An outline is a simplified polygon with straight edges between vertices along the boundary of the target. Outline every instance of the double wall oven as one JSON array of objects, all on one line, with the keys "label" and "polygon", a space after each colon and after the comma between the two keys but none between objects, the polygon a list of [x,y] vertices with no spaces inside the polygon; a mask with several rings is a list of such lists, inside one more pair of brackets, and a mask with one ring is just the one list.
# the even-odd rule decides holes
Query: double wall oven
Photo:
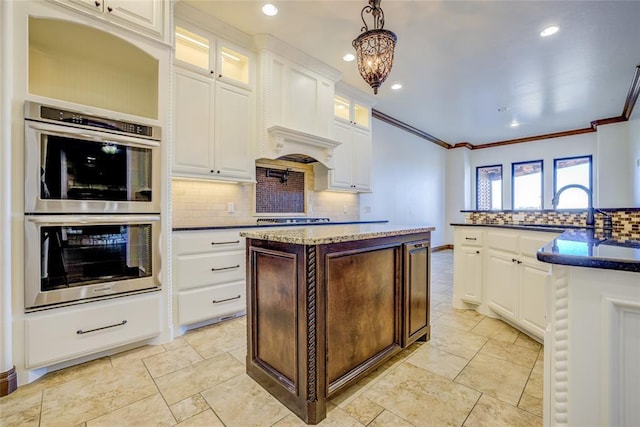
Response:
[{"label": "double wall oven", "polygon": [[160,129],[156,126],[106,118],[30,102],[26,102],[25,110],[25,311],[33,311],[133,293],[159,289],[160,179]]}]

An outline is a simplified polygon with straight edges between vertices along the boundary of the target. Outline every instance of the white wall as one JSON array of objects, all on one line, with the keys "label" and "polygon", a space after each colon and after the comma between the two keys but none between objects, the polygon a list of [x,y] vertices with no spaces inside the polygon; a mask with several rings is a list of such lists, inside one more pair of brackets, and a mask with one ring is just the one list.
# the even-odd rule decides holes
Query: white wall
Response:
[{"label": "white wall", "polygon": [[372,193],[360,194],[360,220],[369,220],[388,219],[391,223],[435,226],[436,230],[432,235],[432,246],[438,246],[448,243],[445,239],[445,223],[444,219],[446,150],[411,134],[378,120],[373,120],[372,128],[373,136],[372,174],[371,179]]},{"label": "white wall", "polygon": [[511,193],[511,163],[543,159],[544,191],[544,208],[548,210],[552,207],[551,203],[553,187],[553,162],[555,158],[559,158],[586,155],[592,155],[594,164],[594,198],[598,191],[598,185],[595,172],[597,168],[596,148],[597,140],[596,132],[590,133],[510,145],[471,151],[470,171],[472,183],[470,208],[475,208],[475,175],[476,167],[499,164],[503,164],[503,208],[508,210],[512,208]]},{"label": "white wall", "polygon": [[633,115],[629,124],[629,138],[630,158],[632,171],[631,176],[632,176],[633,206],[640,207],[640,107],[636,109],[637,113]]},{"label": "white wall", "polygon": [[598,127],[598,147],[597,151],[598,165],[597,174],[600,190],[594,198],[594,204],[599,207],[633,207],[633,179],[632,164],[636,162],[630,156],[630,149],[631,145],[629,127],[629,122],[621,122]]},{"label": "white wall", "polygon": [[471,209],[471,189],[472,181],[470,163],[471,155],[471,151],[465,148],[447,150],[446,159],[446,182],[445,238],[446,242],[453,243],[453,227],[448,224],[454,223],[464,223],[465,218],[462,209]]}]

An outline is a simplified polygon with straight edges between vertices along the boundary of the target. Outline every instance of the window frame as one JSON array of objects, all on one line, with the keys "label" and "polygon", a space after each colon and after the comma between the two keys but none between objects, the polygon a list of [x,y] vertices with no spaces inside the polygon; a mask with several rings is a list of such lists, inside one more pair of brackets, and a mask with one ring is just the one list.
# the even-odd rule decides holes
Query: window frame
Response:
[{"label": "window frame", "polygon": [[[552,196],[555,197],[557,190],[557,163],[558,161],[578,159],[585,158],[589,158],[589,184],[588,189],[593,193],[593,155],[589,154],[590,155],[569,156],[571,157],[554,158],[553,163],[553,191]],[[573,208],[576,209],[583,209],[581,208]]]},{"label": "window frame", "polygon": [[[529,211],[544,210],[544,196],[545,192],[544,185],[544,159],[539,159],[535,160],[526,161],[518,162],[511,162],[511,200],[512,210],[523,211]],[[530,163],[540,163],[540,186],[541,204],[539,208],[530,209],[520,208],[515,208],[515,169],[517,165],[529,164]]]},{"label": "window frame", "polygon": [[[500,194],[500,201],[501,201],[499,210],[503,210],[504,206],[504,168],[503,164],[493,164],[495,165],[490,165],[476,166],[475,185],[475,206],[476,210],[480,210],[479,207],[478,186],[478,182],[479,169],[484,168],[491,168],[500,167],[502,186],[502,190]],[[488,210],[481,210],[484,211],[491,211],[495,209],[490,209]]]}]

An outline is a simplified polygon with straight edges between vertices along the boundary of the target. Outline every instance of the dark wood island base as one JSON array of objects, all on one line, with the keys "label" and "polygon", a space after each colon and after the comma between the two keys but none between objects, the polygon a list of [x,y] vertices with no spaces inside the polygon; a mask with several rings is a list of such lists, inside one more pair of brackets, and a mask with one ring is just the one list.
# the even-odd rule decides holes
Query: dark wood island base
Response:
[{"label": "dark wood island base", "polygon": [[247,317],[248,333],[247,372],[251,377],[308,424],[316,424],[325,418],[327,400],[380,365],[414,341],[429,339],[430,235],[431,227],[401,228],[378,224],[374,226],[318,226],[292,230],[247,232]]}]

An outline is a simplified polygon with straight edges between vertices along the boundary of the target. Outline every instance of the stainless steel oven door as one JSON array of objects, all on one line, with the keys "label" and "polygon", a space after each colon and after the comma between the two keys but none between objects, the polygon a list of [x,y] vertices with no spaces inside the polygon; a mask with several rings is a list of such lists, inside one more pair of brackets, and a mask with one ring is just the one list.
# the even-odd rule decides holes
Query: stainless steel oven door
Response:
[{"label": "stainless steel oven door", "polygon": [[25,213],[160,213],[160,153],[158,141],[67,126],[26,120],[25,125]]},{"label": "stainless steel oven door", "polygon": [[25,311],[31,311],[78,303],[127,293],[158,289],[161,285],[159,279],[160,263],[159,248],[160,216],[134,215],[27,215],[25,219]]}]

